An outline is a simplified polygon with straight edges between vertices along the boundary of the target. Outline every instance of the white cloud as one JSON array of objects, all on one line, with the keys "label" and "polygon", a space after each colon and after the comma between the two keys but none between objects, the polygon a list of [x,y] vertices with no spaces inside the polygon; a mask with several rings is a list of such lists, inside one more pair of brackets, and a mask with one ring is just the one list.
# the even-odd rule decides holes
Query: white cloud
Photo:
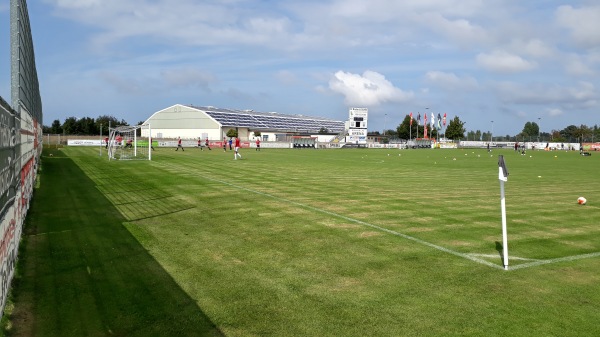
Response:
[{"label": "white cloud", "polygon": [[560,104],[564,106],[571,107],[587,108],[599,105],[596,97],[600,94],[594,84],[589,82],[580,82],[574,86],[564,86],[553,84],[551,85],[543,83],[531,84],[508,82],[495,84],[494,88],[502,101],[505,103],[516,104],[522,104],[543,105],[548,104],[553,105]]},{"label": "white cloud", "polygon": [[210,84],[216,82],[216,77],[209,73],[194,68],[186,67],[185,68],[181,68],[165,70],[161,72],[161,76],[165,83],[170,87],[176,87],[180,88],[185,87],[199,87],[209,92]]},{"label": "white cloud", "polygon": [[450,91],[459,90],[470,90],[478,88],[478,83],[476,79],[470,76],[460,77],[453,73],[444,72],[436,71],[429,71],[425,76],[427,82],[445,89]]},{"label": "white cloud", "polygon": [[[350,18],[383,22],[381,21],[396,20],[408,16],[412,13],[439,13],[445,16],[455,16],[469,17],[487,8],[487,4],[480,0],[407,0],[403,1],[387,0],[373,0],[369,1],[359,0],[336,0],[329,3],[323,2],[318,7],[323,12],[330,16],[334,15],[346,19]],[[313,6],[309,6],[304,8],[309,11]]]},{"label": "white cloud", "polygon": [[598,96],[598,92],[593,83],[587,82],[580,82],[578,87],[573,87],[568,90],[571,95],[580,101],[587,101],[596,100]]},{"label": "white cloud", "polygon": [[533,39],[525,40],[517,39],[512,41],[511,45],[511,49],[533,57],[540,58],[553,56],[556,51],[545,42],[539,39]]},{"label": "white cloud", "polygon": [[585,61],[584,61],[580,55],[573,54],[567,57],[565,68],[566,66],[566,72],[570,75],[581,77],[582,76],[592,76],[596,73],[594,69]]},{"label": "white cloud", "polygon": [[427,22],[427,27],[433,30],[439,34],[448,38],[462,46],[469,46],[473,44],[481,43],[489,39],[485,30],[481,27],[464,18],[451,20],[438,13],[429,13],[423,16],[424,22]]},{"label": "white cloud", "polygon": [[547,111],[548,115],[553,117],[561,115],[565,113],[560,109],[556,108],[549,108],[551,109],[547,109]]},{"label": "white cloud", "polygon": [[589,48],[595,48],[600,47],[600,6],[593,6],[577,8],[567,5],[561,6],[556,10],[556,18],[559,25],[568,29],[577,43],[582,46]]},{"label": "white cloud", "polygon": [[[94,7],[98,6],[102,4],[102,0],[54,0],[55,4],[60,7],[67,8],[87,8]],[[48,1],[51,2],[53,1]]]},{"label": "white cloud", "polygon": [[92,40],[96,46],[102,47],[119,42],[124,39],[136,37],[145,37],[153,39],[152,43],[172,44],[194,46],[219,45],[232,43],[283,46],[290,38],[290,20],[281,14],[264,13],[258,9],[250,9],[254,3],[242,2],[198,2],[186,0],[180,1],[175,5],[170,0],[131,0],[127,1],[107,0],[90,0],[86,1],[72,0],[45,0],[55,6],[53,14],[97,28],[99,32]]},{"label": "white cloud", "polygon": [[488,70],[501,73],[511,73],[527,71],[537,67],[536,63],[528,61],[517,55],[501,50],[496,50],[491,53],[481,53],[477,55],[476,60],[479,65]]},{"label": "white cloud", "polygon": [[[400,43],[415,43],[421,45],[435,44],[469,46],[487,39],[485,29],[473,21],[479,13],[488,11],[492,6],[480,0],[412,0],[404,1],[382,0],[331,0],[312,2],[298,2],[286,5],[295,16],[303,21],[302,38],[312,37],[313,42],[318,40],[322,47],[331,47],[334,43],[339,46],[394,45]],[[431,32],[439,35],[433,37]]]},{"label": "white cloud", "polygon": [[381,74],[373,71],[366,71],[361,75],[338,71],[333,76],[329,82],[329,89],[345,96],[345,102],[347,105],[364,106],[375,106],[387,102],[404,102],[413,98],[413,92],[406,92],[396,87]]},{"label": "white cloud", "polygon": [[205,46],[229,44],[258,45],[280,50],[298,50],[339,47],[356,47],[374,45],[392,45],[400,41],[406,42],[416,38],[410,31],[421,30],[423,35],[432,31],[461,45],[470,45],[486,38],[485,30],[470,19],[491,6],[479,0],[452,0],[404,1],[374,0],[367,2],[363,0],[338,0],[318,2],[272,2],[239,0],[227,1],[206,1],[178,0],[175,5],[172,0],[42,0],[56,8],[53,14],[96,28],[96,36],[92,39],[98,47],[104,47],[128,38],[147,37],[155,39],[153,43]]}]

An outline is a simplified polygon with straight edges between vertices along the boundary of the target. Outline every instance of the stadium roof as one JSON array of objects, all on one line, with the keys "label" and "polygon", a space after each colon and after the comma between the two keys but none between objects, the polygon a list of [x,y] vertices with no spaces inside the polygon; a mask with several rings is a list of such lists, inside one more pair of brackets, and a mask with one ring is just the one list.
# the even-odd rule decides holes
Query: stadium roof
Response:
[{"label": "stadium roof", "polygon": [[237,110],[218,108],[210,106],[208,107],[198,107],[189,105],[194,109],[201,110],[224,126],[235,127],[247,127],[253,129],[258,129],[286,132],[310,133],[314,134],[319,132],[321,128],[325,128],[331,133],[339,133],[345,131],[345,123],[342,121],[338,121],[326,118],[312,117],[300,115],[289,115],[271,112],[256,112],[252,110]]}]

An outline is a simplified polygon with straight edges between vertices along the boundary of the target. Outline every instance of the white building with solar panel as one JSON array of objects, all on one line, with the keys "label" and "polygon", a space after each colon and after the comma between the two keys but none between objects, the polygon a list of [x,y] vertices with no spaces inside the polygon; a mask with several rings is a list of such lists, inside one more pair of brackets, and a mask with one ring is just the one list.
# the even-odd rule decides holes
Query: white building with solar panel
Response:
[{"label": "white building with solar panel", "polygon": [[[254,132],[260,132],[262,141],[289,141],[290,136],[309,135],[317,135],[325,128],[330,135],[344,134],[345,130],[345,122],[323,118],[275,113],[256,112],[251,110],[236,110],[211,107],[200,107],[177,104],[156,112],[143,123],[150,125],[151,134],[154,139],[172,139],[180,137],[184,139],[199,139],[222,140],[230,129],[236,129],[241,140],[254,140]],[[149,135],[142,134],[143,138]]]}]

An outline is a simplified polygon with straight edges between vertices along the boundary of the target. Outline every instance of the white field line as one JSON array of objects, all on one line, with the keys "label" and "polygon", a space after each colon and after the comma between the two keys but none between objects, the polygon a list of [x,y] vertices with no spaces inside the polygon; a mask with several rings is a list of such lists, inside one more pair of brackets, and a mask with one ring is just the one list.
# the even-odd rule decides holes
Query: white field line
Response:
[{"label": "white field line", "polygon": [[[502,257],[498,254],[483,254],[471,253],[467,255],[481,257],[493,258],[497,258],[502,259]],[[543,260],[535,259],[512,256],[509,256],[509,261],[512,260],[534,261],[545,261]]]},{"label": "white field line", "polygon": [[600,252],[596,252],[594,253],[585,254],[579,255],[569,256],[565,257],[546,260],[540,260],[528,263],[526,263],[510,267],[509,269],[512,270],[520,269],[538,266],[542,265],[555,263],[572,261],[576,260],[589,258],[600,257]]},{"label": "white field line", "polygon": [[[376,229],[383,232],[401,237],[435,249],[453,255],[497,269],[504,270],[504,267],[479,258],[476,256],[489,257],[493,255],[477,254],[468,254],[457,252],[411,236],[359,220],[348,217],[329,211],[287,199],[237,185],[222,180],[201,176],[207,180],[216,182],[259,195],[285,202],[321,213],[329,215],[349,221]],[[540,260],[515,257],[509,257],[509,260],[530,260],[535,261],[514,266],[509,266],[508,271],[538,266],[542,265],[588,258],[600,257],[600,251],[594,253],[584,254],[546,260]],[[167,164],[161,164],[165,166],[171,166]]]}]

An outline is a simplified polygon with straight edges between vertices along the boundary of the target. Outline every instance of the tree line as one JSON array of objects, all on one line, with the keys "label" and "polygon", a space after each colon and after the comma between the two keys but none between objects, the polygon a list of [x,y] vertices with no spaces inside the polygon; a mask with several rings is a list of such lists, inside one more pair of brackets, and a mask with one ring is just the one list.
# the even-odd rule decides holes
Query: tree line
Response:
[{"label": "tree line", "polygon": [[[411,117],[407,114],[402,122],[394,129],[384,130],[383,135],[390,138],[411,139],[424,137],[424,130],[427,129],[428,137],[433,138],[439,138],[438,134],[445,138],[453,140],[494,141],[507,141],[530,142],[534,141],[547,142],[589,142],[600,141],[600,128],[597,124],[592,127],[583,124],[579,126],[574,125],[570,125],[561,130],[553,130],[550,132],[541,132],[539,126],[536,122],[526,122],[521,132],[515,135],[494,135],[489,131],[473,130],[467,131],[465,127],[466,122],[461,121],[458,116],[451,119],[445,127],[439,130],[435,128],[432,129],[429,123],[424,126],[422,122],[418,125],[415,120],[411,121]],[[380,135],[377,131],[371,135]]]},{"label": "tree line", "polygon": [[[54,120],[50,126],[43,125],[42,132],[46,134],[81,135],[100,135],[101,131],[104,134],[108,134],[108,127],[115,127],[129,125],[124,119],[118,120],[115,116],[103,115],[97,118],[83,117],[84,118],[69,117],[61,124],[58,119]],[[143,124],[143,121],[139,121],[138,125]]]}]

